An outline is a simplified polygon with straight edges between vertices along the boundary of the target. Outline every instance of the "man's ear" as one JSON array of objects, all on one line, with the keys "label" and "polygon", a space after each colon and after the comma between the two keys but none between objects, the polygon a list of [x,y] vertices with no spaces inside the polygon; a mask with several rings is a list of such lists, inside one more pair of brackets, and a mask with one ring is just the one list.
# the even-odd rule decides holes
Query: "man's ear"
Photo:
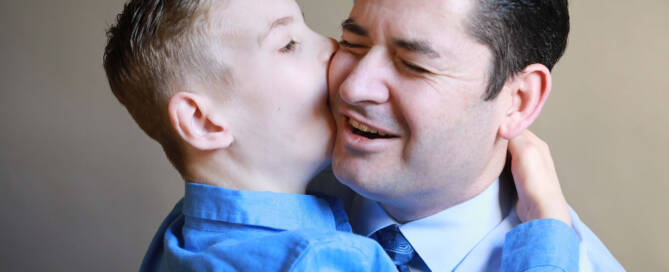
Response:
[{"label": "man's ear", "polygon": [[195,93],[184,92],[180,92],[173,95],[170,99],[168,106],[168,110],[172,126],[184,142],[196,149],[204,151],[226,148],[232,143],[234,139],[229,129],[223,123],[219,116],[216,116],[214,110],[209,104],[209,100],[203,96]]},{"label": "man's ear", "polygon": [[551,91],[552,85],[552,79],[550,71],[547,67],[541,64],[533,64],[528,66],[505,85],[505,88],[510,88],[507,91],[511,98],[511,102],[506,112],[502,123],[499,129],[499,135],[503,138],[509,140],[514,138],[531,125],[540,113],[543,106]]}]

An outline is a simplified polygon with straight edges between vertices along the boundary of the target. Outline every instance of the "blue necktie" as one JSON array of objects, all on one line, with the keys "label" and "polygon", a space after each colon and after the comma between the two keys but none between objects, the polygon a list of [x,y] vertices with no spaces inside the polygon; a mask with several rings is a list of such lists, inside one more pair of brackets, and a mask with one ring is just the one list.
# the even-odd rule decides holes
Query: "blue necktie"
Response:
[{"label": "blue necktie", "polygon": [[399,229],[398,225],[392,225],[379,230],[370,236],[370,238],[375,239],[384,249],[393,261],[400,272],[410,272],[408,264],[414,256],[415,252],[411,245],[401,233]]}]

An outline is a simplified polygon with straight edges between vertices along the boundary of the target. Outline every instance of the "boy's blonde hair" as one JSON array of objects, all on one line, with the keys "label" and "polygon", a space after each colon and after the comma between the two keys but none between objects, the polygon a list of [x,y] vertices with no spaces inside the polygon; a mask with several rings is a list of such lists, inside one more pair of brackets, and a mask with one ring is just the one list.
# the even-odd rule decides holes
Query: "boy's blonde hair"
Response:
[{"label": "boy's blonde hair", "polygon": [[195,82],[198,86],[229,83],[230,72],[219,53],[220,42],[216,39],[214,17],[211,11],[215,8],[222,8],[226,1],[206,0],[132,0],[125,4],[123,11],[116,18],[116,24],[111,26],[107,32],[108,41],[104,53],[104,66],[111,89],[115,96],[126,108],[137,123],[146,134],[161,144],[169,160],[184,175],[184,150],[179,137],[172,128],[168,113],[168,103],[171,96],[178,91],[188,91]]}]

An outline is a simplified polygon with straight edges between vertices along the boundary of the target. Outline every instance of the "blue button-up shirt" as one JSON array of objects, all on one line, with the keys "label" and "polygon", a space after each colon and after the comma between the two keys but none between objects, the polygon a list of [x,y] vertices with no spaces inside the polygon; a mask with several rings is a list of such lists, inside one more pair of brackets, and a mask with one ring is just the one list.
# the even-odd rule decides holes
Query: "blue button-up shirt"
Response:
[{"label": "blue button-up shirt", "polygon": [[184,198],[176,206],[160,227],[145,257],[140,271],[302,271],[318,269],[341,271],[395,271],[394,266],[381,247],[372,240],[353,234],[342,206],[335,200],[307,195],[264,192],[239,191],[187,182]]},{"label": "blue button-up shirt", "polygon": [[[392,262],[379,245],[373,240],[353,234],[346,215],[340,202],[334,198],[295,194],[286,194],[266,192],[239,191],[193,183],[187,183],[184,197],[164,221],[153,240],[145,257],[140,271],[316,271],[320,270],[339,271],[397,271]],[[536,260],[530,267],[537,264],[565,268],[576,265],[578,260],[564,253],[561,258],[555,258],[540,247],[528,248],[525,242],[528,237],[546,237],[545,233],[552,233],[552,239],[533,240],[545,245],[553,245],[557,240],[577,245],[576,234],[558,231],[570,228],[549,222],[535,227],[516,228],[518,234],[510,233],[510,252],[515,252],[507,258],[515,271],[521,271],[529,267],[523,261]],[[531,221],[527,226],[536,226]],[[524,237],[519,240],[512,237]]]}]

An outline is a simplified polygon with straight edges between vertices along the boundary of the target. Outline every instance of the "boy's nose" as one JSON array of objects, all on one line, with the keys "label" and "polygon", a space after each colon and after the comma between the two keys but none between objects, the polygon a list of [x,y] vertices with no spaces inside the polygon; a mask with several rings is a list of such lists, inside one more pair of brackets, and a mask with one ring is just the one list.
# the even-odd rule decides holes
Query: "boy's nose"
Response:
[{"label": "boy's nose", "polygon": [[326,38],[325,41],[325,45],[323,50],[319,59],[320,59],[326,62],[329,62],[332,57],[339,47],[339,45],[337,41],[332,38]]}]

